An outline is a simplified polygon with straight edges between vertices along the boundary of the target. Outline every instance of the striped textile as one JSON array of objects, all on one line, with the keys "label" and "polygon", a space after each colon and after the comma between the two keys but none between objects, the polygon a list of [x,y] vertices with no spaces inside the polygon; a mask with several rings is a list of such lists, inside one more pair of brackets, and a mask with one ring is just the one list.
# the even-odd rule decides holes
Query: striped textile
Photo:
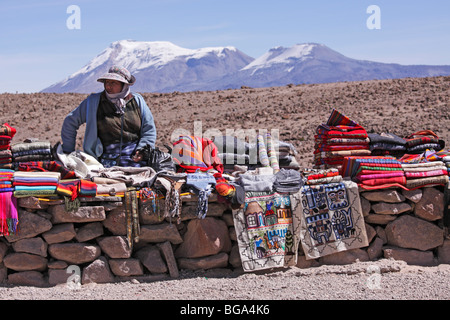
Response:
[{"label": "striped textile", "polygon": [[327,122],[327,125],[332,126],[345,125],[355,127],[353,126],[358,126],[358,124],[352,120],[335,109],[333,109],[331,113]]},{"label": "striped textile", "polygon": [[17,199],[13,196],[13,192],[12,191],[8,192],[0,192],[0,235],[4,236],[6,235],[17,234],[18,228],[18,218],[17,203]]},{"label": "striped textile", "polygon": [[12,139],[16,133],[16,129],[12,127],[7,123],[4,123],[4,124],[0,126],[0,135],[6,135],[11,137]]},{"label": "striped textile", "polygon": [[265,167],[269,167],[270,165],[268,154],[265,143],[264,138],[262,135],[258,135],[257,138],[258,148],[259,160],[262,166]]},{"label": "striped textile", "polygon": [[202,171],[207,171],[213,169],[223,174],[223,165],[218,155],[218,149],[212,141],[208,139],[195,136],[181,136],[178,141],[174,142],[173,147],[172,155],[174,163],[179,167],[178,171],[181,172],[193,173],[198,169]]}]

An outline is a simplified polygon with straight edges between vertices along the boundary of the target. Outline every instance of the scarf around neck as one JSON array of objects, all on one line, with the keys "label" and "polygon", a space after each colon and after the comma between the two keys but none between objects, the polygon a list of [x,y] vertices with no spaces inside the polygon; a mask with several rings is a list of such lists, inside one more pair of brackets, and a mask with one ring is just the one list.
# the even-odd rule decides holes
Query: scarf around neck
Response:
[{"label": "scarf around neck", "polygon": [[110,94],[105,90],[106,97],[116,106],[117,112],[119,114],[123,114],[124,112],[124,108],[126,104],[126,98],[130,93],[130,89],[128,84],[124,84],[121,92],[114,94]]}]

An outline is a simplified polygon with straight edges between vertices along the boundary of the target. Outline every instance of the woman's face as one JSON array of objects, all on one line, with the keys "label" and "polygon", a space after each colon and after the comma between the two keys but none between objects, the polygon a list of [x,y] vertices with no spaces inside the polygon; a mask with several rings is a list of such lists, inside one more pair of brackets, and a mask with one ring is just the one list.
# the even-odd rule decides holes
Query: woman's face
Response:
[{"label": "woman's face", "polygon": [[123,83],[119,81],[113,80],[105,80],[104,83],[104,87],[108,94],[115,94],[121,92],[123,87]]}]

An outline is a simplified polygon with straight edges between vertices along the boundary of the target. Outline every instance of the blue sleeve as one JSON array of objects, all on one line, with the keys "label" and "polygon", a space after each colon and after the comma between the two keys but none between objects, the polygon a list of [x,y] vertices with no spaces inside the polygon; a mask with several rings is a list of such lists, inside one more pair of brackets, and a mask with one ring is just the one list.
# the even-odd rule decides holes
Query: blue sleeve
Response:
[{"label": "blue sleeve", "polygon": [[151,111],[144,99],[141,95],[135,94],[136,97],[141,107],[142,114],[141,135],[140,140],[138,144],[137,149],[141,149],[148,144],[153,147],[155,146],[157,134],[153,116]]},{"label": "blue sleeve", "polygon": [[86,122],[87,99],[85,99],[79,106],[68,114],[64,119],[61,131],[62,147],[64,153],[69,153],[75,150],[77,131],[82,124]]}]

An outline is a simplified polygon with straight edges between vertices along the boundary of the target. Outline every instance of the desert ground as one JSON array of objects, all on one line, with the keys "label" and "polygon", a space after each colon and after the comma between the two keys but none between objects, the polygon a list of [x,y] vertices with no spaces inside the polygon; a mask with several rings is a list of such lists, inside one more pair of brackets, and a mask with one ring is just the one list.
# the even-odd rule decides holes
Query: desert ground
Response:
[{"label": "desert ground", "polygon": [[[278,130],[280,140],[294,144],[298,153],[296,157],[301,166],[307,168],[312,167],[313,149],[313,138],[317,125],[326,122],[334,107],[364,127],[367,131],[376,133],[389,132],[405,137],[419,130],[431,130],[450,144],[450,77],[434,77],[302,85],[291,85],[269,88],[247,88],[205,92],[142,93],[154,116],[158,133],[157,144],[161,146],[172,142],[179,132],[199,133],[204,134],[213,132],[228,133],[240,130]],[[0,299],[67,299],[76,300],[117,299],[130,300],[143,299],[182,300],[186,299],[251,300],[257,299],[292,300],[342,299],[346,300],[399,299],[431,299],[448,300],[450,296],[450,264],[431,267],[408,266],[400,261],[380,261],[376,263],[381,271],[379,286],[368,286],[367,262],[344,266],[324,266],[307,269],[293,268],[258,274],[220,272],[212,270],[205,272],[182,272],[180,279],[164,279],[147,283],[132,280],[115,284],[85,286],[74,291],[62,286],[51,288],[0,287]],[[77,106],[88,95],[84,94],[45,94],[41,93],[23,94],[0,93],[1,122],[7,122],[18,130],[13,142],[21,142],[27,138],[35,138],[56,144],[60,139],[60,131],[65,115]],[[83,126],[78,133],[78,145],[81,149]]]}]

